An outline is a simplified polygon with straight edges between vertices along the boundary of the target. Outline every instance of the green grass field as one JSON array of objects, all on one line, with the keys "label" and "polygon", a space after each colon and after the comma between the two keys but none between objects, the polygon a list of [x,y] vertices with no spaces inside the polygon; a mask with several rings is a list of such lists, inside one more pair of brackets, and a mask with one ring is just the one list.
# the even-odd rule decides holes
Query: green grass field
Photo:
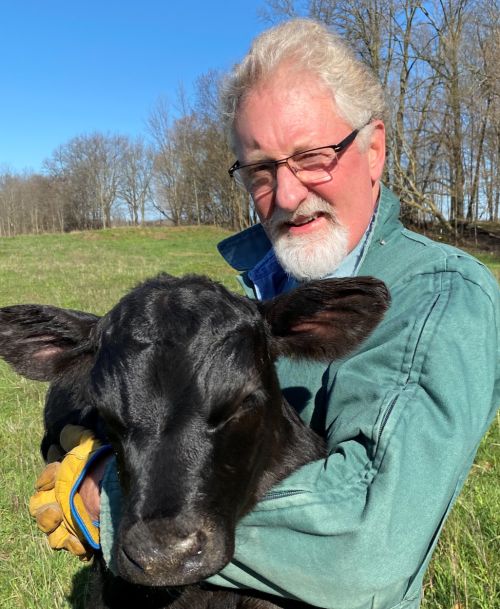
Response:
[{"label": "green grass field", "polygon": [[[102,313],[108,309],[129,289],[142,280],[161,271],[178,275],[190,272],[204,273],[233,289],[237,289],[233,271],[227,267],[217,253],[215,245],[228,232],[210,227],[194,228],[119,229],[106,231],[60,235],[25,236],[0,240],[0,306],[24,302],[38,302]],[[0,361],[0,609],[80,609],[87,568],[67,554],[52,552],[28,515],[27,504],[36,477],[42,466],[38,448],[42,433],[41,418],[46,386],[17,377]],[[492,609],[500,607],[500,422],[498,418],[482,444],[471,474],[446,526],[426,579],[424,609]],[[485,254],[480,256],[500,279],[500,258]]]}]

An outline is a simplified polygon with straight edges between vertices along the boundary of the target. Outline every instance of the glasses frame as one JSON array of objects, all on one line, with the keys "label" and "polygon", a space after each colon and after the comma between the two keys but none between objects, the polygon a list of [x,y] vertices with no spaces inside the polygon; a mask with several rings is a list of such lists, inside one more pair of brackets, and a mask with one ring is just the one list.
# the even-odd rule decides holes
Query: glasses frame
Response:
[{"label": "glasses frame", "polygon": [[[315,152],[327,148],[331,148],[338,155],[341,153],[354,141],[358,134],[364,127],[359,128],[361,129],[355,129],[343,139],[340,143],[318,147],[297,152],[285,158],[277,160],[262,161],[241,165],[238,160],[229,168],[228,173],[231,178],[235,179],[236,183],[247,190],[243,182],[234,175],[237,170],[260,165],[270,165],[274,170],[274,175],[276,180],[277,167],[285,163],[292,173],[296,176],[298,170],[292,167],[288,162],[291,158],[310,152]],[[302,182],[308,184],[300,178],[297,178]]]}]

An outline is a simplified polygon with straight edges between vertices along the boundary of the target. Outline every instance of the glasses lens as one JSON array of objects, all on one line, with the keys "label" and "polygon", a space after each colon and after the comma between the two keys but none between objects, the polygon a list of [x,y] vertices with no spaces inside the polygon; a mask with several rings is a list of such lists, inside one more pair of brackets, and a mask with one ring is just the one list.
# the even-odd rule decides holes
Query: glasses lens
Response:
[{"label": "glasses lens", "polygon": [[245,167],[238,169],[234,172],[234,176],[238,184],[251,194],[257,196],[272,190],[274,185],[274,166],[271,164],[263,164],[249,167]]},{"label": "glasses lens", "polygon": [[297,154],[284,160],[271,163],[266,163],[237,168],[232,174],[237,184],[248,192],[254,197],[262,196],[272,191],[276,185],[276,170],[277,164],[286,163],[291,171],[295,174],[297,178],[305,184],[314,184],[329,181],[337,165],[337,156],[332,147],[326,147]]},{"label": "glasses lens", "polygon": [[317,183],[329,180],[337,164],[337,156],[335,152],[332,148],[326,147],[315,150],[298,154],[289,159],[289,163],[297,177],[305,183]]}]

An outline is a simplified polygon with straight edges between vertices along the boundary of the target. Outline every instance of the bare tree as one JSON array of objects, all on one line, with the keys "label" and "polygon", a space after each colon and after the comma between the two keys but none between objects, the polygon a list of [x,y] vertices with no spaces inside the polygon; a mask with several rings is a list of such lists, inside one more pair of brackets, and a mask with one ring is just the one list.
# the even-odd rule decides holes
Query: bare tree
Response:
[{"label": "bare tree", "polygon": [[24,233],[39,233],[60,230],[60,210],[53,181],[47,176],[31,173],[18,174],[5,170],[0,176],[0,236],[11,236]]},{"label": "bare tree", "polygon": [[122,136],[95,134],[78,136],[58,148],[45,163],[46,172],[59,184],[60,196],[64,199],[65,211],[65,229],[84,229],[94,227],[109,227],[111,223],[112,210],[117,201],[121,162],[121,156],[125,147],[126,140]]},{"label": "bare tree", "polygon": [[214,223],[228,226],[239,230],[248,226],[254,222],[254,215],[250,197],[237,188],[229,176],[227,171],[234,161],[233,154],[229,147],[222,125],[219,103],[220,87],[223,75],[215,71],[209,71],[198,78],[195,89],[196,101],[195,107],[198,125],[200,153],[198,157],[198,166],[202,176],[200,178],[207,207],[205,216],[211,217]]},{"label": "bare tree", "polygon": [[122,136],[106,136],[96,133],[86,139],[82,148],[84,163],[99,206],[101,219],[104,228],[110,227],[112,209],[117,200],[120,177],[121,157],[126,146],[126,142]]},{"label": "bare tree", "polygon": [[170,107],[164,102],[159,102],[149,118],[149,126],[155,145],[155,167],[154,180],[156,205],[173,223],[212,224],[228,226],[237,229],[247,226],[253,221],[248,197],[237,189],[228,175],[227,170],[234,160],[224,135],[219,114],[218,99],[221,75],[212,71],[200,76],[195,85],[194,104],[189,103],[183,89],[179,91],[175,118],[171,119]]},{"label": "bare tree", "polygon": [[172,135],[172,128],[169,105],[164,99],[160,99],[151,113],[148,120],[149,131],[153,140],[154,162],[153,187],[153,195],[152,202],[155,209],[176,226],[181,223],[183,215],[182,202],[179,195],[180,183],[182,178],[180,165]]},{"label": "bare tree", "polygon": [[126,204],[131,219],[134,225],[145,224],[146,206],[151,199],[151,195],[154,161],[154,157],[152,149],[145,144],[143,138],[138,138],[133,141],[129,140],[125,140],[121,156],[120,177],[119,181],[118,194],[119,198]]}]

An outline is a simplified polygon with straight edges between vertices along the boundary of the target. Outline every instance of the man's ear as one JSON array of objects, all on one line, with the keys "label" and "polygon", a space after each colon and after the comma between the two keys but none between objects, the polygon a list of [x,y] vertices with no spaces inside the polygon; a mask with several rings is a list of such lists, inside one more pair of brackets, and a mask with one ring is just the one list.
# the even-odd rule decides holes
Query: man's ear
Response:
[{"label": "man's ear", "polygon": [[28,304],[0,308],[0,357],[4,358],[18,373],[33,380],[50,381],[60,372],[65,362],[69,362],[68,355],[86,342],[99,317],[86,313],[49,306]]},{"label": "man's ear", "polygon": [[372,121],[373,130],[370,139],[368,151],[368,160],[370,175],[373,184],[378,183],[382,176],[386,159],[385,132],[385,127],[383,122],[379,120]]},{"label": "man's ear", "polygon": [[282,355],[330,361],[344,356],[362,342],[381,320],[390,302],[389,292],[383,282],[369,277],[330,279],[309,282],[294,290],[258,305],[261,312],[269,324],[272,336],[272,347],[274,356]]}]

